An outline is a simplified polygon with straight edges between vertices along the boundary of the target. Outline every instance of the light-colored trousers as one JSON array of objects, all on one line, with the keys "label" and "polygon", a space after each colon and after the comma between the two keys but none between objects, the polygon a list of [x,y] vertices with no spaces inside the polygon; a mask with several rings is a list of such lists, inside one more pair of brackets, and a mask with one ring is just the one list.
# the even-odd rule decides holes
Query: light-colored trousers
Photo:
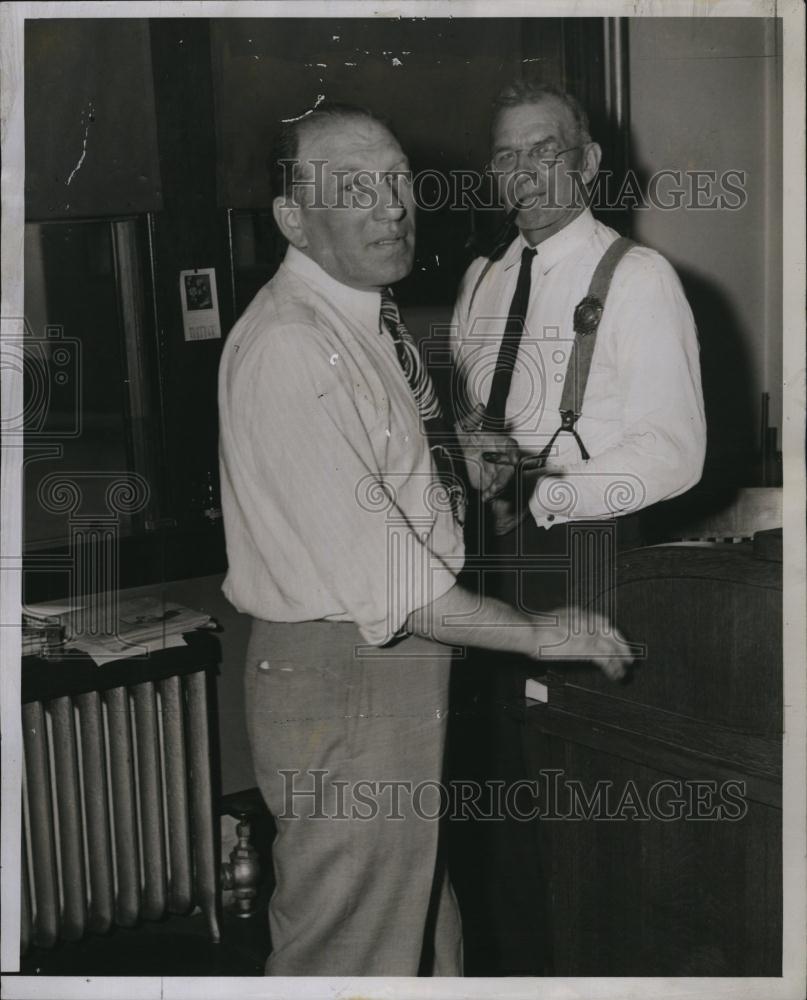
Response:
[{"label": "light-colored trousers", "polygon": [[[248,733],[258,785],[278,827],[273,852],[276,886],[268,908],[272,948],[266,967],[266,975],[375,976],[462,975],[461,931],[456,901],[438,857],[439,815],[446,802],[439,795],[448,711],[449,649],[412,636],[387,649],[366,646],[354,624],[325,622],[275,623],[253,620],[245,678]],[[422,968],[422,955],[434,954],[430,970]]]}]

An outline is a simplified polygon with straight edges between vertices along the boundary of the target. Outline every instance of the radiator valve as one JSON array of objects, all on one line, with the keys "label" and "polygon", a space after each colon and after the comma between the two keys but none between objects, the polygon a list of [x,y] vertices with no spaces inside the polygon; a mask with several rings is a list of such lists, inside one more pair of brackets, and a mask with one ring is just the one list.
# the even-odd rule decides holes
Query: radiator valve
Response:
[{"label": "radiator valve", "polygon": [[236,916],[249,919],[255,912],[255,903],[260,876],[258,853],[250,843],[250,827],[249,818],[242,814],[236,828],[237,842],[229,856],[229,862],[222,862],[222,889],[232,891],[235,902]]}]

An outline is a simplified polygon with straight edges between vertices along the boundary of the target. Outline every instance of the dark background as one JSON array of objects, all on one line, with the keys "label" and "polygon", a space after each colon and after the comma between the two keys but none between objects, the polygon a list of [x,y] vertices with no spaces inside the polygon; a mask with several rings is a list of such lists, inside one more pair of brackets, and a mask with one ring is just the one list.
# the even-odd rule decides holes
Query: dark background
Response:
[{"label": "dark background", "polygon": [[[125,586],[223,571],[226,563],[218,509],[216,378],[223,340],[184,342],[178,284],[181,269],[215,267],[223,336],[281,260],[282,246],[271,218],[267,164],[270,139],[281,119],[301,114],[323,95],[329,99],[362,102],[387,116],[418,171],[481,170],[485,162],[491,98],[503,84],[520,77],[558,83],[583,100],[616,190],[628,164],[645,184],[653,164],[680,167],[744,166],[748,148],[757,149],[777,128],[765,121],[762,96],[742,132],[721,129],[732,78],[720,69],[758,52],[748,19],[724,19],[711,47],[688,41],[689,60],[675,51],[682,33],[665,18],[645,27],[639,61],[629,50],[628,19],[571,18],[180,19],[60,19],[27,21],[25,39],[26,219],[41,226],[45,302],[25,302],[34,328],[40,312],[80,343],[83,433],[56,465],[36,452],[59,418],[59,388],[52,384],[51,427],[30,437],[26,469],[26,515],[40,533],[29,532],[28,550],[68,553],[65,526],[37,503],[37,486],[52,470],[134,469],[150,483],[149,509],[122,520],[121,585]],[[682,499],[652,509],[647,519],[653,538],[731,503],[739,487],[780,485],[776,405],[768,421],[759,390],[779,381],[776,371],[762,374],[760,362],[776,329],[756,329],[739,304],[742,288],[728,287],[725,247],[732,246],[738,268],[752,273],[751,305],[779,294],[755,263],[776,250],[776,218],[765,219],[760,233],[758,206],[749,218],[748,241],[738,244],[729,234],[730,218],[710,219],[715,248],[713,272],[703,272],[703,228],[693,216],[669,224],[657,249],[670,253],[684,284],[699,329],[709,440],[704,481]],[[415,336],[448,321],[457,284],[475,249],[502,222],[499,213],[466,208],[420,211],[415,267],[397,291]],[[639,134],[631,123],[629,95],[642,100],[628,69],[652,74],[655,54],[679,89],[695,78],[708,105],[712,80],[720,82],[709,130],[702,123],[682,140],[675,118],[690,113],[673,92],[653,123],[645,106]],[[26,594],[30,600],[56,595],[65,582],[49,573],[27,573]],[[603,222],[641,238],[646,217],[636,211],[602,212]],[[122,312],[127,297],[141,303],[135,331]],[[614,36],[622,40],[618,65],[607,71]],[[752,172],[757,207],[764,177]],[[132,229],[125,239],[113,229],[125,223]],[[622,100],[614,101],[615,80],[621,82]],[[688,225],[697,242],[681,239]]]},{"label": "dark background", "polygon": [[[267,165],[271,137],[281,119],[303,113],[318,97],[366,104],[388,117],[416,171],[484,168],[491,97],[506,83],[519,75],[568,86],[589,103],[593,127],[618,167],[623,142],[605,120],[602,19],[188,19],[52,19],[26,22],[26,220],[42,224],[47,316],[82,344],[83,442],[64,454],[61,468],[116,468],[125,462],[148,479],[152,495],[147,513],[130,518],[122,546],[121,585],[200,575],[225,568],[221,524],[203,516],[204,504],[218,502],[216,380],[222,340],[185,343],[177,284],[180,269],[216,267],[223,338],[258,288],[274,273],[283,252],[271,216]],[[398,289],[402,304],[421,311],[420,326],[448,317],[458,281],[473,255],[468,240],[498,226],[498,213],[447,208],[419,213],[417,258],[412,276]],[[130,334],[114,303],[121,295],[114,242],[103,227],[114,220],[130,220],[136,233],[136,285],[143,304],[138,356],[126,347]],[[26,478],[31,523],[45,516],[32,506],[40,479],[55,467],[34,454],[39,438],[31,436]],[[25,577],[28,600],[52,596],[64,582],[42,573]],[[131,381],[138,378],[143,406],[131,405]],[[109,438],[126,439],[124,459]],[[107,435],[91,430],[102,413]]]}]

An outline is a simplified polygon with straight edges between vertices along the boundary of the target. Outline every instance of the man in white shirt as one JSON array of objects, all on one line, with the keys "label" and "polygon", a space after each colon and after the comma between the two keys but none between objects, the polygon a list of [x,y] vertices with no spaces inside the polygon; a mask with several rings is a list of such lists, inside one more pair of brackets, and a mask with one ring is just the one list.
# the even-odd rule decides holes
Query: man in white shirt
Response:
[{"label": "man in white shirt", "polygon": [[461,975],[461,939],[455,903],[438,859],[438,812],[452,646],[466,643],[541,658],[550,648],[595,661],[609,676],[620,677],[626,663],[622,641],[600,621],[596,636],[572,635],[566,611],[549,627],[492,598],[482,602],[455,583],[465,555],[453,481],[430,437],[439,416],[431,383],[412,349],[388,287],[410,271],[414,248],[413,200],[407,159],[388,128],[363,109],[325,104],[283,130],[276,152],[275,220],[290,246],[277,274],[258,294],[227,338],[221,362],[219,387],[222,496],[229,566],[223,590],[235,607],[254,617],[246,667],[247,723],[258,785],[278,825],[273,851],[276,885],[269,909],[272,950],[265,970],[272,975]]},{"label": "man in white shirt", "polygon": [[[509,570],[487,589],[531,613],[565,602],[584,604],[592,581],[604,587],[616,541],[631,544],[625,516],[690,489],[701,477],[706,441],[697,336],[692,314],[673,268],[656,251],[635,245],[616,266],[597,330],[589,377],[576,423],[562,430],[561,401],[574,337],[574,310],[587,294],[596,266],[619,234],[596,220],[586,206],[586,189],[599,170],[601,150],[589,133],[587,116],[575,99],[552,87],[520,82],[505,89],[495,101],[489,165],[518,234],[501,253],[473,261],[461,284],[453,322],[453,351],[460,378],[459,419],[477,431],[466,438],[469,475],[488,505],[489,523],[498,539],[487,550],[513,558]],[[542,968],[537,939],[543,935],[535,903],[534,840],[523,824],[501,824],[492,829],[491,908],[498,916],[491,933],[501,935],[502,965],[515,974],[537,974]],[[529,663],[490,678],[499,708],[497,741],[500,749],[497,777],[507,781],[522,777],[517,719]],[[571,531],[609,553],[607,560],[573,572]],[[494,377],[508,351],[515,364],[493,392]],[[490,410],[502,409],[495,435]],[[567,567],[558,572],[558,556],[569,556]]]},{"label": "man in white shirt", "polygon": [[[523,249],[533,249],[529,302],[506,408],[507,428],[522,454],[538,454],[560,425],[559,408],[571,344],[575,306],[585,297],[597,262],[619,234],[595,220],[585,203],[584,185],[592,182],[600,166],[600,147],[591,140],[584,112],[574,100],[550,87],[521,84],[506,89],[499,97],[492,129],[491,165],[508,211],[517,210],[518,234],[497,262],[478,257],[463,278],[454,317],[455,357],[469,391],[464,401],[465,412],[487,401],[494,365],[517,281]],[[660,254],[646,247],[634,247],[616,269],[597,334],[596,348],[577,430],[591,458],[584,462],[574,436],[559,434],[545,470],[555,476],[538,476],[528,502],[533,521],[543,528],[574,520],[609,518],[635,511],[682,493],[700,480],[705,450],[705,428],[696,332],[691,312],[674,270]],[[493,450],[488,439],[470,470],[485,478],[498,471],[483,460],[480,453]],[[566,488],[553,492],[561,476]]]}]

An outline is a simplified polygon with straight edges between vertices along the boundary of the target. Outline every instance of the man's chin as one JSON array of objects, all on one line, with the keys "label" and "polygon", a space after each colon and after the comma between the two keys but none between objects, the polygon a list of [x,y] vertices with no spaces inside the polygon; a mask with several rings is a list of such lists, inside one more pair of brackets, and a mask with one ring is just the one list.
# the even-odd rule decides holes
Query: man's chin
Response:
[{"label": "man's chin", "polygon": [[516,224],[521,229],[541,229],[549,227],[559,220],[562,213],[556,211],[552,212],[545,209],[537,208],[523,208],[516,214]]},{"label": "man's chin", "polygon": [[399,261],[391,261],[385,271],[385,277],[383,283],[389,285],[404,279],[411,272],[413,264],[413,259],[408,256]]},{"label": "man's chin", "polygon": [[570,222],[579,212],[566,209],[553,210],[539,209],[523,209],[517,213],[515,222],[519,230],[548,235],[561,229]]}]

